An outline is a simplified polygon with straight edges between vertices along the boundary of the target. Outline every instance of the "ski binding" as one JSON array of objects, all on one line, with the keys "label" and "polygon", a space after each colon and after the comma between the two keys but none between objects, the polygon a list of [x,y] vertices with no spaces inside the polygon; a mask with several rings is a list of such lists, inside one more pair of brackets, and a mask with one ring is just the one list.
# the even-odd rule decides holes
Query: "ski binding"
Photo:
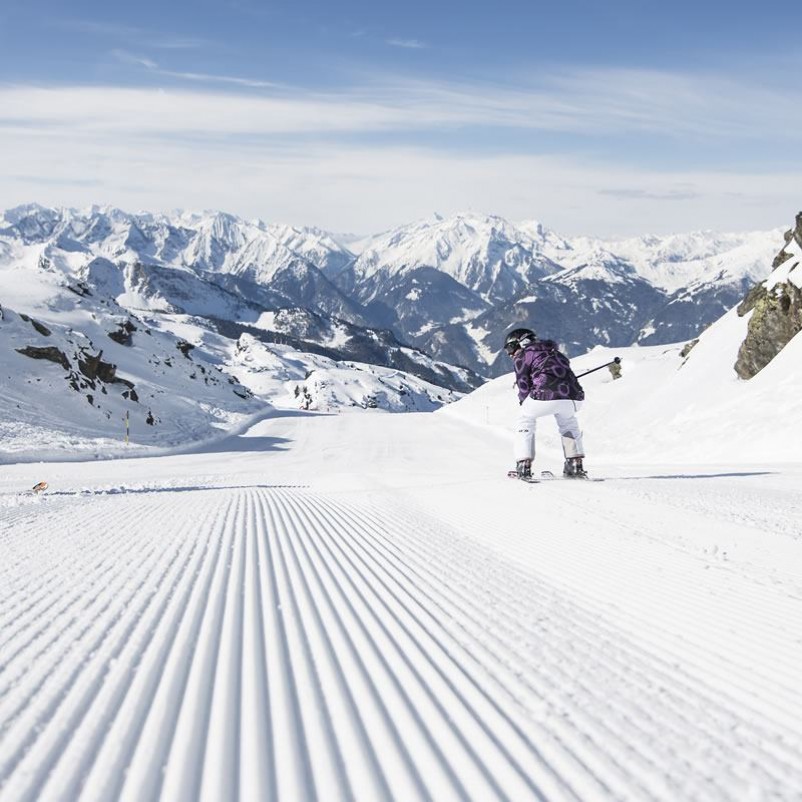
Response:
[{"label": "ski binding", "polygon": [[527,477],[522,477],[518,475],[517,471],[511,470],[507,472],[507,477],[528,483],[539,483],[541,480],[538,478],[533,476]]}]

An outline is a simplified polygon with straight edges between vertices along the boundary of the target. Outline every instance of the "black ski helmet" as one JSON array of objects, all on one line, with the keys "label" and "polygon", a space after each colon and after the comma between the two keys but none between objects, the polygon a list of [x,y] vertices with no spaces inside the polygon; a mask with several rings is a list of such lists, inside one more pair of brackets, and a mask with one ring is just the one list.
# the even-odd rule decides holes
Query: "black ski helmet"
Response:
[{"label": "black ski helmet", "polygon": [[504,341],[504,349],[507,354],[511,356],[520,349],[536,341],[537,338],[535,332],[527,328],[517,328],[507,334]]}]

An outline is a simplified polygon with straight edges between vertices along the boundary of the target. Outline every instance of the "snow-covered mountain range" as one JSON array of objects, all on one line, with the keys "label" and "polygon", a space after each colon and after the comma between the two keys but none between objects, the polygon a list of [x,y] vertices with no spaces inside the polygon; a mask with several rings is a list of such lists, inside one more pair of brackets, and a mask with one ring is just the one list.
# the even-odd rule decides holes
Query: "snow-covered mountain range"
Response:
[{"label": "snow-covered mountain range", "polygon": [[431,218],[400,227],[349,249],[331,234],[315,229],[246,221],[224,213],[129,214],[105,206],[79,211],[29,205],[7,211],[0,222],[0,255],[21,262],[33,251],[41,258],[65,261],[65,254],[73,254],[73,264],[92,256],[129,269],[123,280],[127,292],[134,288],[138,303],[182,309],[212,294],[222,318],[252,323],[262,309],[301,307],[365,327],[389,327],[400,340],[420,346],[446,361],[459,362],[482,374],[492,373],[501,331],[525,318],[576,353],[598,344],[660,343],[689,339],[736,302],[750,286],[768,274],[770,263],[781,244],[781,230],[731,234],[706,232],[608,242],[589,238],[564,239],[535,220],[514,224],[498,216],[470,214]]},{"label": "snow-covered mountain range", "polygon": [[[247,395],[264,384],[263,365],[278,361],[293,403],[324,407],[347,405],[407,409],[442,403],[509,369],[499,350],[504,332],[514,325],[527,325],[560,342],[572,356],[594,347],[688,341],[742,299],[748,289],[765,278],[782,243],[782,230],[736,234],[699,233],[608,242],[589,238],[565,239],[533,220],[515,224],[493,215],[434,216],[348,246],[328,232],[245,220],[223,213],[130,214],[114,208],[54,209],[33,204],[8,210],[0,218],[0,304],[6,309],[0,329],[8,399],[22,399],[38,384],[49,399],[65,384],[83,395],[82,416],[101,433],[134,402],[137,418],[159,420],[164,430],[149,440],[174,444],[186,436],[186,409],[193,406],[198,379],[214,389],[191,437],[210,436],[215,426],[229,427],[237,417],[258,413],[259,403]],[[100,362],[112,365],[121,394],[132,383],[134,396],[112,402]],[[30,369],[32,356],[50,364],[48,376]]]},{"label": "snow-covered mountain range", "polygon": [[563,344],[572,355],[598,345],[660,344],[690,339],[737,302],[751,285],[767,276],[773,258],[782,243],[782,230],[733,234],[706,232],[608,242],[591,238],[564,239],[534,220],[514,225],[499,217],[462,213],[446,219],[439,216],[399,228],[373,241],[334,281],[346,293],[366,304],[403,338],[444,360],[465,365],[485,375],[497,375],[506,369],[499,353],[503,333],[513,325],[526,324]]}]

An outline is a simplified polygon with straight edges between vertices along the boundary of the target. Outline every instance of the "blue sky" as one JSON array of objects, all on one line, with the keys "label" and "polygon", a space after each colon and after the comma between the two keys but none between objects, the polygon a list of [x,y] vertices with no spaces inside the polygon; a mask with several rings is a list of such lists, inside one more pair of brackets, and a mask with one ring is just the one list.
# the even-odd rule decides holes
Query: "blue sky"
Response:
[{"label": "blue sky", "polygon": [[0,186],[0,207],[31,201],[61,205],[114,204],[126,209],[217,208],[250,217],[368,234],[432,213],[471,210],[542,222],[567,234],[619,235],[707,228],[728,230],[785,226],[802,206],[800,151],[802,124],[801,58],[794,44],[802,13],[793,3],[658,2],[566,0],[560,3],[520,2],[320,2],[266,3],[238,0],[126,4],[5,0],[0,8]]}]

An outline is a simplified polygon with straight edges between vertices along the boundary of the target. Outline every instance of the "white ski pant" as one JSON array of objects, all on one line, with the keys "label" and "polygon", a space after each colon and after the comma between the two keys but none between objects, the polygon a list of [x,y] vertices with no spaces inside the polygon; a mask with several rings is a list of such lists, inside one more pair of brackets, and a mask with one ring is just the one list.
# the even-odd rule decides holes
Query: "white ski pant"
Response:
[{"label": "white ski pant", "polygon": [[577,422],[576,413],[581,407],[582,402],[564,399],[545,401],[527,397],[521,404],[514,444],[515,461],[535,458],[535,442],[536,422],[538,418],[553,415],[556,421],[561,438],[565,458],[584,456],[582,435]]}]

